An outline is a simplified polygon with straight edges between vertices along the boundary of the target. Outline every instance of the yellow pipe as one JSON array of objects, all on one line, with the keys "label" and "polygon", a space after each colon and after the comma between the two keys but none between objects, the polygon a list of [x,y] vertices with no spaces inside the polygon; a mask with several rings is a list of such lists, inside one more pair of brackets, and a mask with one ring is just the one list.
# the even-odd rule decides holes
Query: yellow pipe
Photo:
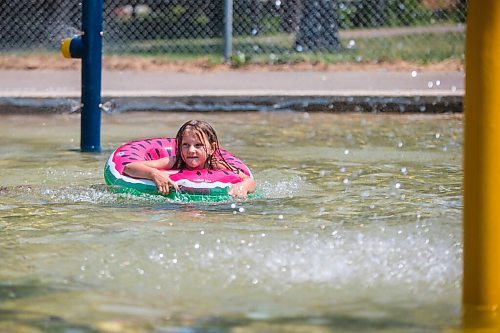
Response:
[{"label": "yellow pipe", "polygon": [[467,15],[466,52],[465,138],[464,156],[464,261],[463,290],[464,320],[474,317],[473,312],[481,313],[480,317],[488,316],[487,322],[498,324],[500,301],[500,0],[469,0]]}]

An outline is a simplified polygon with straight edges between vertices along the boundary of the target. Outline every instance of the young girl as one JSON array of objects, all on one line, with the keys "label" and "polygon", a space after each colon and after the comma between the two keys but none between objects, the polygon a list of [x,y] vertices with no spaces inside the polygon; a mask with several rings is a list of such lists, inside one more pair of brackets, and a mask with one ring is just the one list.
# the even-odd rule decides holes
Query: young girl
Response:
[{"label": "young girl", "polygon": [[256,187],[255,181],[240,170],[230,166],[224,159],[219,150],[219,142],[215,131],[210,124],[204,121],[196,120],[191,120],[182,125],[176,136],[176,155],[171,157],[165,157],[157,160],[141,161],[134,162],[126,165],[124,171],[127,175],[137,178],[151,179],[156,185],[160,194],[167,195],[172,187],[176,190],[179,190],[178,185],[169,178],[170,174],[169,170],[181,170],[185,169],[192,170],[206,169],[217,170],[229,170],[238,174],[242,181],[232,185],[228,193],[234,197],[247,197],[248,193],[254,192]]}]

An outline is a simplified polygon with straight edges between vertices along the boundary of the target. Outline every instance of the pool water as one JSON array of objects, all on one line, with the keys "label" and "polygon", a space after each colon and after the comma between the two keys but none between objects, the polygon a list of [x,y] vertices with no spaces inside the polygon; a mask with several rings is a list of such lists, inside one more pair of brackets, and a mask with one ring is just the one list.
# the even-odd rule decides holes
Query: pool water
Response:
[{"label": "pool water", "polygon": [[[10,332],[424,332],[452,330],[459,325],[462,265],[462,115],[408,115],[269,112],[239,113],[181,113],[131,112],[102,116],[102,154],[79,153],[80,122],[77,114],[0,115],[0,331]],[[111,152],[126,141],[148,137],[174,136],[181,123],[194,118],[207,120],[216,128],[222,146],[243,159],[253,171],[262,198],[213,204],[181,204],[150,197],[137,197],[109,192],[103,181],[103,166]]]}]

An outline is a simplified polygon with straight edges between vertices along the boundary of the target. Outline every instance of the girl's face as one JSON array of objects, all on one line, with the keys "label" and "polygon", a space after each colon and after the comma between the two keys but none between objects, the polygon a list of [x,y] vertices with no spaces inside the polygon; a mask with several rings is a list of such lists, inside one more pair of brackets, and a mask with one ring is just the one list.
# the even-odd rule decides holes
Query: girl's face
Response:
[{"label": "girl's face", "polygon": [[203,169],[207,160],[209,156],[213,154],[213,150],[208,142],[201,141],[197,133],[187,128],[182,135],[181,152],[181,157],[189,169],[192,170]]}]

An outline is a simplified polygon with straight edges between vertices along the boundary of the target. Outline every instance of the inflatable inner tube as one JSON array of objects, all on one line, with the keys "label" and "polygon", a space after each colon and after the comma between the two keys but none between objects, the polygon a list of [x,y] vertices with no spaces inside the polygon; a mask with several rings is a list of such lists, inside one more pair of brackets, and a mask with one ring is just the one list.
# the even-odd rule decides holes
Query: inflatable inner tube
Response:
[{"label": "inflatable inner tube", "polygon": [[[142,140],[129,142],[116,149],[110,156],[105,166],[104,173],[105,182],[115,191],[139,195],[144,193],[160,195],[154,182],[147,179],[134,178],[124,174],[124,167],[131,162],[138,161],[154,160],[169,156],[175,156],[176,148],[176,138],[151,138]],[[174,172],[169,178],[179,186],[180,191],[171,190],[167,197],[173,199],[180,199],[184,201],[219,201],[231,199],[228,192],[231,185],[241,181],[240,176],[230,170],[203,170],[168,170]],[[228,164],[253,178],[251,171],[241,160],[224,149],[220,149],[221,154]]]}]

